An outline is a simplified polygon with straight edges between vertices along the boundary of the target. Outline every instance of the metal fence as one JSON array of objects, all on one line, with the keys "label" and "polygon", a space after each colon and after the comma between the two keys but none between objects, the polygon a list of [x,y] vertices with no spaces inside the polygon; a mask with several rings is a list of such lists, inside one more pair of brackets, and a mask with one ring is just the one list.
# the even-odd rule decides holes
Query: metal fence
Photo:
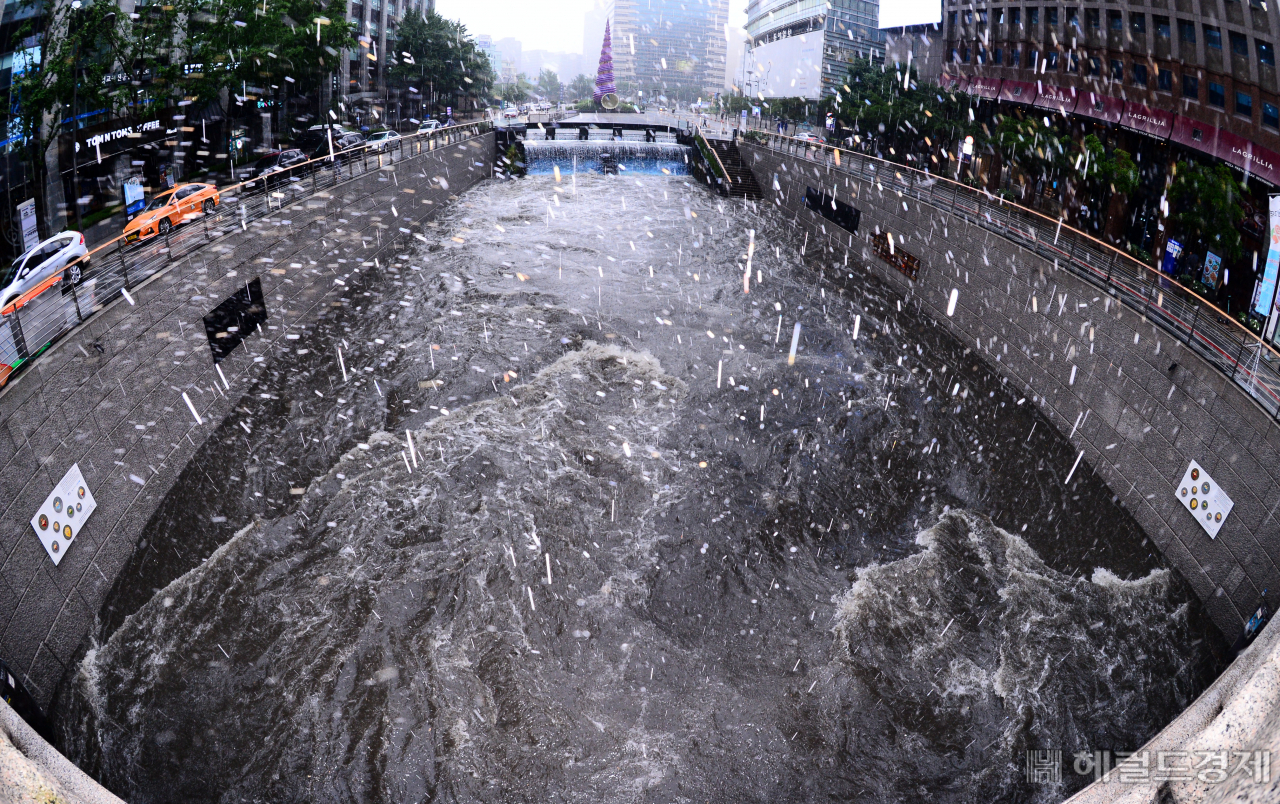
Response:
[{"label": "metal fence", "polygon": [[881,159],[827,145],[776,134],[757,134],[751,138],[771,151],[829,167],[960,218],[1015,243],[1062,267],[1108,294],[1115,301],[1137,312],[1184,344],[1246,391],[1272,418],[1280,418],[1280,353],[1223,311],[1168,276],[1121,251],[1057,220],[961,183]]},{"label": "metal fence", "polygon": [[[491,127],[488,122],[475,122],[361,147],[302,163],[290,169],[287,175],[276,174],[220,188],[221,201],[210,214],[192,213],[180,225],[137,242],[128,243],[123,235],[94,248],[86,255],[5,306],[0,312],[0,387],[16,372],[27,366],[60,337],[116,300],[132,301],[129,291],[170,265],[233,232],[247,230],[248,225],[299,201],[345,182],[445,146],[479,137]],[[80,268],[80,282],[72,282],[73,266]]]}]

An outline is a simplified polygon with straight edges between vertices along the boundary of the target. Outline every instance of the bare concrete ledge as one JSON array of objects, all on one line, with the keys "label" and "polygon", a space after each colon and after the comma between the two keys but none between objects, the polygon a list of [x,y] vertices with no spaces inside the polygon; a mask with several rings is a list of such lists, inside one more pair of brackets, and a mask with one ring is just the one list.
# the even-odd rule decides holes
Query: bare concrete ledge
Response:
[{"label": "bare concrete ledge", "polygon": [[126,804],[96,782],[45,741],[6,703],[0,700],[0,804],[122,804]]}]

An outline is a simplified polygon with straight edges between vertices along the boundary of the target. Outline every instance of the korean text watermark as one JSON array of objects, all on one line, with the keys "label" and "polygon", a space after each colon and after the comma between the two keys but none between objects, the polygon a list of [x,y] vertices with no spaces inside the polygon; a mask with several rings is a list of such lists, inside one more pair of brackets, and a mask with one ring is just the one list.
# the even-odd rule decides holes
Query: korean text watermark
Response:
[{"label": "korean text watermark", "polygon": [[1226,750],[1160,751],[1142,750],[1133,752],[1111,751],[1081,751],[1069,755],[1070,762],[1064,761],[1064,751],[1057,749],[1034,749],[1026,751],[1025,772],[1027,783],[1062,783],[1065,769],[1077,776],[1087,776],[1096,781],[1135,784],[1166,782],[1197,782],[1209,784],[1220,784],[1233,775],[1244,775],[1259,784],[1269,783],[1271,779],[1270,750]]}]

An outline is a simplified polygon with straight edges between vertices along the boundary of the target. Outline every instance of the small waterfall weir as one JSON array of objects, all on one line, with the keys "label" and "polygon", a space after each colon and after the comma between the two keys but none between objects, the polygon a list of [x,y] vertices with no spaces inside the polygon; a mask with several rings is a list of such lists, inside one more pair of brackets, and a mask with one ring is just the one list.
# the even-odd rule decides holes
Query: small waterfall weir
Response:
[{"label": "small waterfall weir", "polygon": [[647,142],[632,139],[614,140],[551,140],[526,138],[524,144],[529,175],[551,174],[558,165],[562,174],[575,172],[605,173],[605,162],[616,163],[617,172],[623,175],[631,174],[650,175],[687,175],[689,171],[689,148],[672,141]]}]

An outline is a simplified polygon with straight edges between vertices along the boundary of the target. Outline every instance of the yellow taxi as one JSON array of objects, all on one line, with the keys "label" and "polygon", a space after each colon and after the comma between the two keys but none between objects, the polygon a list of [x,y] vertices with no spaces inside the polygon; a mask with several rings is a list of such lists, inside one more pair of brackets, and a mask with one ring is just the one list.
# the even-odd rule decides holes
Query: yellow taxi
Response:
[{"label": "yellow taxi", "polygon": [[156,196],[124,227],[124,235],[127,242],[134,242],[157,235],[164,235],[172,228],[188,220],[212,213],[220,201],[220,195],[217,186],[209,184],[188,183],[179,185]]}]

